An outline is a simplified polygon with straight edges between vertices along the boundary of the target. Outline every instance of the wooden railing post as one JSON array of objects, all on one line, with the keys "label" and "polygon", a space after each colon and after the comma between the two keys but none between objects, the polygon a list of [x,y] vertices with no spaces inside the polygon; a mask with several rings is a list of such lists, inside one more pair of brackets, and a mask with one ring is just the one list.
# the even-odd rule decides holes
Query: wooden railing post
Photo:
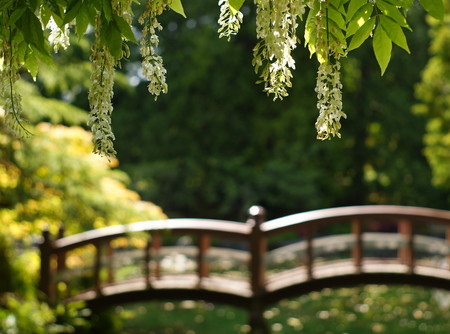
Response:
[{"label": "wooden railing post", "polygon": [[53,286],[53,281],[51,263],[53,248],[49,230],[47,228],[43,230],[42,241],[39,246],[40,252],[40,258],[41,262],[40,271],[39,290],[43,293],[42,299],[43,298],[50,304],[55,304],[55,298]]},{"label": "wooden railing post", "polygon": [[144,270],[145,278],[147,289],[151,289],[151,273],[150,264],[152,256],[151,257],[152,238],[150,234],[148,234],[147,237],[147,241],[145,249],[144,259],[145,265]]},{"label": "wooden railing post", "polygon": [[413,273],[415,264],[414,253],[414,235],[413,226],[410,220],[404,219],[399,222],[398,230],[406,239],[406,245],[401,247],[399,250],[399,255],[400,259],[403,264],[407,265],[409,273]]},{"label": "wooden railing post", "polygon": [[252,206],[249,210],[249,216],[247,223],[253,228],[250,237],[250,263],[249,267],[250,273],[250,281],[252,293],[252,298],[250,308],[250,313],[249,322],[252,334],[265,334],[269,332],[263,316],[264,310],[264,306],[262,302],[261,297],[265,290],[265,270],[264,259],[267,248],[267,241],[261,230],[261,225],[265,219],[265,209],[260,206]]},{"label": "wooden railing post", "polygon": [[362,225],[360,219],[354,219],[352,222],[352,230],[355,240],[355,244],[353,248],[353,257],[355,268],[357,273],[361,273],[362,262],[363,252],[362,231]]},{"label": "wooden railing post", "polygon": [[310,224],[309,224],[307,225],[306,226],[305,234],[306,244],[306,268],[307,280],[312,280],[313,278],[313,267],[314,263],[313,254],[313,230]]},{"label": "wooden railing post", "polygon": [[[446,237],[447,245],[450,245],[450,225],[448,225],[446,229]],[[450,252],[447,256],[447,264],[450,268]]]},{"label": "wooden railing post", "polygon": [[107,248],[108,266],[108,283],[110,284],[114,283],[114,249],[112,245],[112,240],[109,240],[107,244]]},{"label": "wooden railing post", "polygon": [[152,242],[153,256],[155,260],[155,265],[154,272],[156,280],[161,278],[161,267],[160,263],[159,254],[162,244],[161,236],[160,232],[157,231],[152,234]]},{"label": "wooden railing post", "polygon": [[206,253],[210,246],[210,239],[208,234],[204,233],[200,233],[198,237],[198,271],[199,281],[200,283],[203,277],[207,277],[209,274],[209,267],[208,263],[206,259]]}]

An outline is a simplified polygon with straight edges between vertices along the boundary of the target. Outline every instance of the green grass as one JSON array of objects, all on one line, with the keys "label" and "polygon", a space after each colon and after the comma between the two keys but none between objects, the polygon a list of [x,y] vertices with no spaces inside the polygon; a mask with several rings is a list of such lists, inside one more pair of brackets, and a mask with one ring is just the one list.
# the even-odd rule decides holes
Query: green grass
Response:
[{"label": "green grass", "polygon": [[[272,333],[339,334],[383,333],[392,334],[431,333],[446,334],[450,333],[450,293],[430,289],[405,286],[368,285],[361,287],[334,289],[326,289],[296,298],[281,301],[265,311],[264,316]],[[168,302],[150,302],[116,307],[115,312],[123,321],[122,333],[135,334],[213,334],[248,333],[250,329],[247,323],[247,312],[241,309],[199,301]]]}]

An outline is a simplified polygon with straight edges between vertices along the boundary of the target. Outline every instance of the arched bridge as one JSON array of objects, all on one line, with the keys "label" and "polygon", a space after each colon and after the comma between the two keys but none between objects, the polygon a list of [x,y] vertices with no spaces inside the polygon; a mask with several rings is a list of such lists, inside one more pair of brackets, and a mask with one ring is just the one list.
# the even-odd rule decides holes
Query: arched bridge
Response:
[{"label": "arched bridge", "polygon": [[262,311],[269,305],[283,299],[323,288],[372,283],[409,284],[441,288],[450,290],[450,211],[404,206],[365,206],[343,207],[306,212],[266,221],[263,208],[255,206],[249,210],[249,217],[246,223],[205,219],[174,219],[140,222],[103,228],[52,240],[46,231],[41,244],[41,268],[40,287],[50,302],[84,300],[93,307],[145,300],[166,299],[200,299],[230,304],[246,308],[251,311],[251,322],[254,328],[262,328]]}]

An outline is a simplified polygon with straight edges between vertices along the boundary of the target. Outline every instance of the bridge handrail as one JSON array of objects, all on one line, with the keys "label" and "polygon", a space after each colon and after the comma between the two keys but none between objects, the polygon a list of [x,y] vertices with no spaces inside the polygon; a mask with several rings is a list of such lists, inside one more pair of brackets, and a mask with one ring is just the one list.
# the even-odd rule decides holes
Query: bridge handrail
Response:
[{"label": "bridge handrail", "polygon": [[122,225],[114,225],[84,232],[74,235],[65,237],[58,239],[53,242],[53,248],[58,251],[67,251],[84,245],[101,241],[113,239],[133,233],[144,232],[171,231],[197,233],[205,233],[213,235],[240,237],[245,238],[251,234],[251,226],[244,223],[223,220],[187,218],[181,218],[179,219],[155,220],[138,222]]},{"label": "bridge handrail", "polygon": [[261,231],[268,234],[282,230],[292,229],[302,224],[307,225],[324,223],[325,222],[330,223],[334,221],[341,221],[344,219],[348,219],[389,217],[404,218],[413,220],[424,219],[431,222],[450,225],[450,211],[420,207],[392,205],[366,205],[364,206],[350,206],[322,209],[299,213],[267,221],[261,225]]}]

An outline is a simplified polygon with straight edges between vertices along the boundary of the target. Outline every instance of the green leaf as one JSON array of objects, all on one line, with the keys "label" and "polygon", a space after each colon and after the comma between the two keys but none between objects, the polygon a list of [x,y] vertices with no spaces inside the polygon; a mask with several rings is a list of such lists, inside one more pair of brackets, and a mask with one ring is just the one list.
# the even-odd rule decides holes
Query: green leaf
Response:
[{"label": "green leaf", "polygon": [[235,14],[239,11],[243,4],[245,0],[228,0],[230,8],[231,11],[233,15],[237,15]]},{"label": "green leaf", "polygon": [[82,37],[85,33],[89,24],[89,17],[88,6],[82,6],[80,9],[76,18],[76,30],[78,38],[81,39]]},{"label": "green leaf", "polygon": [[351,0],[348,6],[346,20],[346,22],[349,22],[353,17],[358,10],[363,6],[367,4],[367,0]]},{"label": "green leaf", "polygon": [[383,75],[390,61],[392,48],[392,42],[381,26],[377,26],[374,33],[373,42],[373,47],[376,58],[381,70],[381,75]]},{"label": "green leaf", "polygon": [[316,51],[315,45],[317,37],[317,32],[315,20],[315,17],[319,10],[319,6],[315,6],[314,8],[309,11],[305,24],[305,31],[304,36],[305,42],[305,46],[308,46],[308,48],[310,52],[310,57],[313,57],[312,56]]},{"label": "green leaf", "polygon": [[126,20],[119,16],[113,14],[113,20],[121,34],[128,40],[136,44],[138,44],[138,43],[134,35],[130,25]]},{"label": "green leaf", "polygon": [[383,29],[391,40],[396,44],[402,48],[409,53],[410,53],[409,47],[408,46],[406,37],[400,25],[384,15],[380,15],[380,23]]},{"label": "green leaf", "polygon": [[32,51],[31,49],[28,49],[25,56],[25,65],[28,71],[32,77],[35,82],[37,75],[39,66],[38,63],[37,59],[35,55]]},{"label": "green leaf", "polygon": [[407,23],[405,16],[394,6],[383,0],[378,0],[376,3],[377,6],[383,13],[384,14],[389,17],[403,27],[406,27],[410,29],[409,25]]},{"label": "green leaf", "polygon": [[20,19],[27,8],[25,7],[20,7],[16,9],[11,13],[11,14],[9,18],[8,23],[11,27],[12,26],[16,23],[18,19]]},{"label": "green leaf", "polygon": [[50,66],[53,64],[53,60],[50,54],[47,50],[43,50],[46,52],[43,52],[33,44],[30,45],[30,46],[37,58],[46,64]]},{"label": "green leaf", "polygon": [[13,7],[15,0],[0,0],[0,10],[2,11],[10,8]]},{"label": "green leaf", "polygon": [[349,47],[348,46],[348,51],[350,51],[357,48],[369,37],[372,32],[375,25],[375,17],[372,17],[361,26],[356,32],[352,38]]},{"label": "green leaf", "polygon": [[88,13],[89,23],[93,26],[95,27],[96,23],[97,12],[94,4],[93,3],[89,3],[89,6],[82,6],[85,7],[86,13]]},{"label": "green leaf", "polygon": [[48,8],[53,13],[61,18],[62,18],[61,11],[61,10],[58,4],[57,0],[44,0],[44,7]]},{"label": "green leaf", "polygon": [[425,10],[432,16],[440,20],[443,20],[445,12],[444,1],[445,0],[419,0],[420,3]]},{"label": "green leaf", "polygon": [[186,18],[186,14],[185,14],[183,6],[181,0],[172,0],[171,2],[170,0],[169,6],[172,10]]},{"label": "green leaf", "polygon": [[334,22],[335,22],[338,27],[343,30],[346,28],[345,20],[344,19],[342,15],[338,10],[333,7],[335,6],[330,5],[327,12],[328,14],[328,18]]},{"label": "green leaf", "polygon": [[111,54],[116,60],[121,58],[122,56],[122,35],[121,33],[113,22],[111,21],[108,26],[106,30],[106,33],[104,37],[105,39],[105,43],[109,50]]},{"label": "green leaf", "polygon": [[22,32],[25,41],[29,44],[34,45],[40,52],[45,53],[48,51],[45,49],[44,34],[43,36],[42,26],[40,21],[34,14],[28,7],[18,21],[19,24],[17,26]]},{"label": "green leaf", "polygon": [[405,10],[409,10],[412,6],[414,2],[414,0],[400,0],[401,5]]},{"label": "green leaf", "polygon": [[68,23],[74,20],[78,14],[79,11],[83,3],[82,4],[82,0],[72,0],[67,7],[67,8],[63,21],[63,25]]},{"label": "green leaf", "polygon": [[347,27],[347,31],[346,34],[347,38],[356,33],[356,31],[362,27],[369,19],[373,12],[374,6],[370,3],[366,3],[366,4],[358,9],[349,22]]},{"label": "green leaf", "polygon": [[41,1],[35,0],[26,0],[24,1],[27,6],[32,12],[36,11],[40,2]]},{"label": "green leaf", "polygon": [[111,0],[103,0],[102,3],[103,12],[104,16],[108,22],[111,20],[112,14]]}]

